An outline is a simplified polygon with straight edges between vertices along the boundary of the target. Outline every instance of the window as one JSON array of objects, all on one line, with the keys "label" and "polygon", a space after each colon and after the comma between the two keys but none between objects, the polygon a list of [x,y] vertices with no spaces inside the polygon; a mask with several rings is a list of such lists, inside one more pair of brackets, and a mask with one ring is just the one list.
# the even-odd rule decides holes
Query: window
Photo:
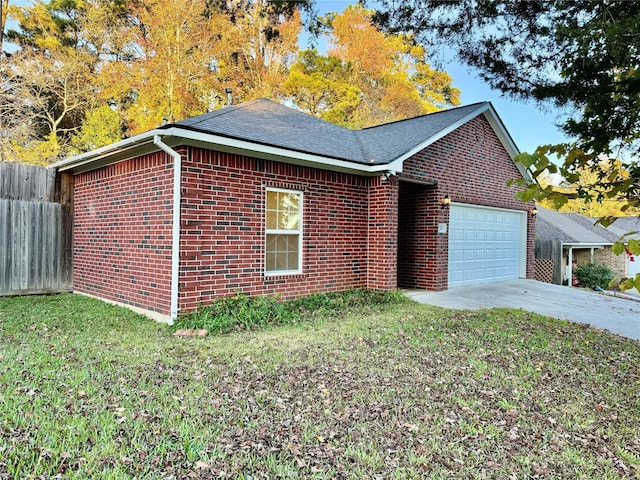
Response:
[{"label": "window", "polygon": [[266,232],[265,269],[267,274],[301,273],[302,253],[302,192],[277,189],[266,189]]}]

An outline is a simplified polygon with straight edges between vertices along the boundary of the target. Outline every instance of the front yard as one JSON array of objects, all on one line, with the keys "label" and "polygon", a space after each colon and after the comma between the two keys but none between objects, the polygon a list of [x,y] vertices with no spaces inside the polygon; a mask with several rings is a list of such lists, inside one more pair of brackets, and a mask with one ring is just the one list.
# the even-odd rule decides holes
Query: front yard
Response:
[{"label": "front yard", "polygon": [[379,307],[337,319],[318,319],[297,325],[201,338],[173,338],[168,328],[122,309],[70,294],[56,296],[0,298],[0,478],[245,478],[440,478],[640,478],[640,343],[579,326],[515,310],[453,311],[409,303]]}]

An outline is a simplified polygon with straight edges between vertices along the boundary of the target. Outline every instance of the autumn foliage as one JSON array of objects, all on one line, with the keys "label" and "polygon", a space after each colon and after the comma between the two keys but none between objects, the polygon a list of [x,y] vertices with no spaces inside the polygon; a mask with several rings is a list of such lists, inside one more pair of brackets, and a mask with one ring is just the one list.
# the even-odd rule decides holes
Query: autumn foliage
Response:
[{"label": "autumn foliage", "polygon": [[330,46],[326,56],[314,50],[299,51],[299,39],[305,23],[317,20],[301,3],[260,0],[54,0],[47,2],[36,0],[26,7],[4,2],[2,12],[20,26],[4,35],[4,49],[10,51],[0,57],[0,127],[6,134],[0,137],[0,161],[20,161],[45,165],[69,155],[78,154],[157,127],[165,121],[173,122],[223,107],[227,100],[225,89],[231,86],[235,103],[265,97],[297,105],[301,110],[348,127],[360,127],[423,114],[458,103],[459,91],[452,87],[448,74],[430,69],[425,50],[408,36],[386,35],[371,24],[372,12],[353,5],[340,14],[330,14],[318,20]]}]

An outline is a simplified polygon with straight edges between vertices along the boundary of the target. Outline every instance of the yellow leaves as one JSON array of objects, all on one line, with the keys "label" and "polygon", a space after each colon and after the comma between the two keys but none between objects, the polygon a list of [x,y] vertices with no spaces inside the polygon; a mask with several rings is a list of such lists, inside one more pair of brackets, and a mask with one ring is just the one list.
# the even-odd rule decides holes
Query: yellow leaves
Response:
[{"label": "yellow leaves", "polygon": [[[294,55],[298,48],[298,40],[302,27],[302,22],[299,10],[296,10],[290,18],[283,18],[278,25],[279,37],[278,35],[279,52],[273,52],[280,56],[284,57],[288,55]],[[270,60],[274,61],[275,57]]]},{"label": "yellow leaves", "polygon": [[55,138],[50,138],[47,140],[34,140],[25,145],[14,143],[12,145],[12,150],[13,158],[10,160],[33,165],[46,166],[56,161],[61,147]]},{"label": "yellow leaves", "polygon": [[56,50],[61,47],[61,43],[57,37],[49,36],[39,39],[38,44],[39,48],[46,50]]},{"label": "yellow leaves", "polygon": [[19,7],[14,5],[9,7],[8,15],[19,23],[26,30],[35,30],[41,33],[35,39],[36,44],[40,49],[47,50],[55,50],[61,46],[60,38],[61,32],[45,3],[40,0],[37,0],[31,7]]},{"label": "yellow leaves", "polygon": [[634,288],[639,291],[640,291],[640,274],[639,274],[634,278],[629,278],[620,283],[619,287],[621,291],[629,290]]},{"label": "yellow leaves", "polygon": [[[575,144],[566,143],[555,145],[542,145],[532,154],[525,153],[518,155],[517,160],[531,171],[532,175],[543,187],[528,186],[526,196],[530,199],[537,199],[542,206],[566,212],[578,212],[588,216],[601,218],[601,224],[609,223],[618,215],[634,213],[633,200],[627,193],[632,191],[635,180],[628,170],[628,166],[616,159],[612,159],[583,150]],[[561,186],[552,185],[561,182]]]},{"label": "yellow leaves", "polygon": [[382,77],[393,68],[393,58],[398,49],[397,38],[387,37],[375,27],[371,23],[373,11],[365,9],[357,5],[349,5],[342,14],[334,16],[331,23],[332,28],[328,35],[332,47],[328,50],[328,54],[338,57],[343,61],[352,63],[356,72],[368,72],[371,76]]},{"label": "yellow leaves", "polygon": [[72,136],[70,142],[70,153],[74,155],[96,149],[100,147],[114,143],[121,139],[122,129],[121,120],[118,112],[108,105],[104,104],[87,112],[80,132]]},{"label": "yellow leaves", "polygon": [[[410,46],[408,54],[413,57],[416,58],[424,58],[426,55],[426,50],[423,45],[417,44],[411,45],[410,43]],[[407,39],[408,43],[409,39]]]},{"label": "yellow leaves", "polygon": [[[422,102],[418,93],[412,84],[405,78],[403,79],[401,75],[397,75],[391,85],[385,89],[381,104],[382,108],[391,113],[396,119],[409,118],[423,115],[430,112],[428,107]],[[432,111],[437,109],[434,107]]]},{"label": "yellow leaves", "polygon": [[[281,98],[285,93],[305,110],[335,123],[350,127],[362,127],[424,114],[459,102],[459,93],[448,74],[432,69],[426,61],[426,50],[407,35],[386,35],[371,24],[372,11],[353,4],[341,14],[328,17],[325,24],[335,57],[324,65],[316,64],[309,69],[294,65],[302,23],[299,9],[288,9],[267,0],[235,0],[231,2],[210,2],[206,0],[143,0],[135,2],[91,2],[79,0],[48,3],[36,0],[29,7],[11,8],[11,15],[24,27],[23,46],[33,46],[39,58],[30,67],[29,78],[47,77],[46,94],[30,103],[38,112],[38,122],[47,124],[48,133],[35,132],[39,142],[52,131],[64,148],[56,153],[64,156],[70,146],[77,149],[99,144],[113,133],[94,124],[85,129],[79,127],[89,112],[108,104],[127,130],[125,135],[134,135],[159,126],[163,119],[178,121],[219,107],[226,87],[232,87],[235,103],[263,96]],[[47,156],[53,152],[46,142],[28,147]],[[81,142],[77,134],[81,129],[89,132]],[[31,158],[24,145],[19,157]],[[40,92],[46,91],[34,81]]]},{"label": "yellow leaves", "polygon": [[[323,19],[330,46],[328,54],[340,60],[345,67],[344,73],[349,75],[343,79],[358,89],[362,98],[347,114],[346,125],[352,128],[359,128],[431,113],[447,106],[459,104],[460,91],[451,85],[452,79],[447,73],[431,69],[426,60],[426,50],[407,35],[391,35],[378,30],[372,23],[373,10],[368,10],[359,5],[349,5],[342,14],[330,14]],[[323,111],[322,118],[328,118]]]},{"label": "yellow leaves", "polygon": [[233,78],[237,87],[236,91],[241,100],[248,100],[259,97],[274,97],[282,93],[282,85],[286,80],[289,67],[295,60],[295,56],[298,49],[298,37],[302,27],[300,15],[297,9],[291,17],[274,13],[274,6],[262,0],[256,0],[250,6],[243,17],[236,20],[232,29],[235,49],[231,56],[235,59],[235,67],[233,71]]},{"label": "yellow leaves", "polygon": [[419,62],[415,64],[415,73],[413,77],[413,82],[417,85],[421,98],[426,102],[437,106],[442,107],[448,104],[453,105],[459,105],[461,91],[457,88],[452,86],[453,79],[448,73],[443,71],[433,70],[427,62]]},{"label": "yellow leaves", "polygon": [[131,135],[157,127],[166,118],[170,121],[175,121],[206,112],[213,93],[220,89],[220,82],[215,72],[221,41],[212,33],[230,27],[229,21],[216,14],[203,15],[206,5],[203,0],[157,0],[153,3],[139,3],[131,13],[144,27],[133,27],[133,41],[138,50],[138,56],[128,62],[110,66],[106,71],[109,75],[105,80],[114,75],[119,79],[118,85],[108,86],[106,90],[124,101],[131,97],[136,100],[124,111]]}]

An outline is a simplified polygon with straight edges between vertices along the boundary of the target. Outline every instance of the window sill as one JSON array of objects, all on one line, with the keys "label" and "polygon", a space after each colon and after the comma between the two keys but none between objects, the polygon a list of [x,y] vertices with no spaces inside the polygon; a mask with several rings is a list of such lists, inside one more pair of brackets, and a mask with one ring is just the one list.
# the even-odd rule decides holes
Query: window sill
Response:
[{"label": "window sill", "polygon": [[287,280],[301,278],[306,278],[306,275],[302,272],[280,272],[276,273],[263,273],[263,277],[265,281],[278,280]]}]

